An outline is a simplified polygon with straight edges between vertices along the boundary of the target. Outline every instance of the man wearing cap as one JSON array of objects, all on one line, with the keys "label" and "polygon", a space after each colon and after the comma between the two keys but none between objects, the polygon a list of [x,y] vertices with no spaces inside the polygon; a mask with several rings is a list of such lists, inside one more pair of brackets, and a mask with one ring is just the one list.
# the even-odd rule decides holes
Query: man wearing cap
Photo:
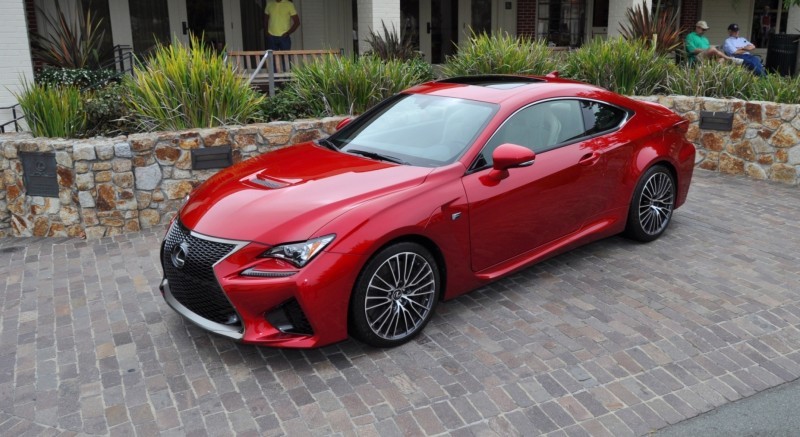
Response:
[{"label": "man wearing cap", "polygon": [[759,57],[755,56],[749,52],[756,48],[752,43],[745,38],[739,36],[739,28],[738,24],[734,23],[728,26],[729,37],[724,42],[723,49],[727,55],[743,60],[743,65],[749,69],[755,74],[759,76],[764,76],[765,72],[763,66]]},{"label": "man wearing cap", "polygon": [[688,34],[685,41],[686,48],[689,58],[689,63],[692,64],[698,59],[715,59],[719,62],[728,61],[742,65],[742,60],[728,56],[714,46],[711,46],[708,39],[704,34],[709,28],[707,22],[702,20],[696,23],[695,31]]}]

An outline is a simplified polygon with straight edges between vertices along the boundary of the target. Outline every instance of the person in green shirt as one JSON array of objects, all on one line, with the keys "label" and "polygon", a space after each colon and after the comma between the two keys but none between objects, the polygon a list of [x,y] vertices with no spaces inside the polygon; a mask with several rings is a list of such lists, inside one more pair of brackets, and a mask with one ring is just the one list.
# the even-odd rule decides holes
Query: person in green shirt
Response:
[{"label": "person in green shirt", "polygon": [[709,28],[707,22],[702,20],[696,23],[695,31],[688,34],[685,40],[685,45],[689,58],[689,63],[692,64],[698,60],[711,59],[720,62],[729,61],[736,64],[742,64],[742,60],[727,55],[720,50],[715,46],[711,46],[708,39],[704,34]]},{"label": "person in green shirt", "polygon": [[300,19],[292,0],[269,0],[265,8],[265,27],[267,31],[267,48],[274,50],[291,50],[291,40],[290,35],[300,27]]}]

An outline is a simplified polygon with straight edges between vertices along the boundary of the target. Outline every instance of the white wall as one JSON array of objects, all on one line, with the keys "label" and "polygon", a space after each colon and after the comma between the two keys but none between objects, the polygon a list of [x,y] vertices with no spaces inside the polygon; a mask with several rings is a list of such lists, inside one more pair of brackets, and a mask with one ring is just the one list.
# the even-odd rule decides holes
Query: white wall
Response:
[{"label": "white wall", "polygon": [[371,30],[378,32],[382,31],[382,23],[384,23],[388,29],[400,29],[400,0],[357,0],[358,16],[358,28],[359,50],[362,53],[368,51],[369,47],[366,40]]},{"label": "white wall", "polygon": [[[18,102],[11,92],[19,93],[21,89],[21,79],[24,78],[31,82],[33,81],[33,70],[23,0],[5,0],[0,3],[0,14],[3,18],[3,26],[0,26],[0,52],[0,107],[10,106]],[[11,110],[0,110],[0,124],[12,119]],[[13,130],[13,126],[7,126],[6,130]]]},{"label": "white wall", "polygon": [[712,45],[722,46],[728,35],[727,27],[732,23],[737,23],[740,28],[740,35],[749,39],[751,34],[753,11],[754,5],[752,0],[739,0],[734,2],[722,0],[715,1],[706,1],[702,3],[701,20],[706,20],[710,28],[705,34]]},{"label": "white wall", "polygon": [[[647,8],[650,8],[652,1],[648,0],[610,0],[609,5],[609,12],[607,34],[608,38],[621,36],[619,29],[620,27],[620,23],[627,23],[626,14],[627,9],[638,5],[645,4]],[[587,18],[589,21],[591,18]]]}]

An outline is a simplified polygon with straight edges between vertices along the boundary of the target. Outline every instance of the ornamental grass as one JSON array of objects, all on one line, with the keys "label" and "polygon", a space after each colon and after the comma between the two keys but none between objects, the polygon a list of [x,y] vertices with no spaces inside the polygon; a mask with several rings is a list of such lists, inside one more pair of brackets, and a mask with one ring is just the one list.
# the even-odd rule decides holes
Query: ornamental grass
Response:
[{"label": "ornamental grass", "polygon": [[133,76],[126,79],[125,84],[128,91],[128,104],[140,129],[145,131],[164,130],[181,130],[191,128],[204,128],[248,123],[258,114],[261,103],[264,97],[250,87],[246,80],[236,73],[226,61],[224,56],[206,45],[198,38],[193,37],[188,47],[177,40],[170,45],[159,45],[146,63],[136,67]]},{"label": "ornamental grass", "polygon": [[562,69],[563,76],[597,85],[624,95],[650,95],[662,92],[666,89],[666,78],[678,68],[674,62],[639,40],[627,41],[621,38],[615,38],[607,40],[594,39],[568,55]]},{"label": "ornamental grass", "polygon": [[84,109],[84,99],[79,89],[73,86],[51,86],[29,83],[23,79],[23,92],[15,95],[25,115],[25,119],[34,136],[38,137],[65,138],[73,138],[85,132],[87,119]]},{"label": "ornamental grass", "polygon": [[549,73],[557,68],[557,58],[543,40],[532,40],[526,37],[513,37],[506,33],[497,33],[490,35],[483,33],[477,34],[473,33],[467,44],[459,48],[458,53],[448,57],[442,68],[442,74],[446,77],[465,76],[487,74],[520,74],[541,75]]},{"label": "ornamental grass", "polygon": [[293,93],[309,106],[309,112],[330,115],[360,114],[384,99],[414,85],[433,79],[433,71],[431,65],[421,59],[413,59],[405,61],[395,60],[382,60],[375,56],[366,55],[355,59],[347,57],[329,56],[293,69],[294,80],[290,84]]}]

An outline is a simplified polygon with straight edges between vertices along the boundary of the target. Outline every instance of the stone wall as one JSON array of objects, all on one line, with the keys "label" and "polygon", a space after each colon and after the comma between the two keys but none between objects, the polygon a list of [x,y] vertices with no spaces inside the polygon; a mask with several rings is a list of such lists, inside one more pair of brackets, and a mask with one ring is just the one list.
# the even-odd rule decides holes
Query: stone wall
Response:
[{"label": "stone wall", "polygon": [[[164,225],[177,210],[187,193],[218,170],[192,170],[190,150],[230,145],[233,151],[233,161],[237,162],[284,146],[325,136],[333,132],[341,117],[320,120],[305,120],[213,129],[198,129],[179,132],[140,134],[116,138],[99,138],[86,140],[34,139],[24,134],[0,134],[0,236],[65,236],[95,238]],[[696,164],[699,168],[795,185],[800,182],[800,105],[795,105],[677,96],[652,96],[639,99],[661,103],[692,121],[686,137],[698,147]],[[26,196],[23,184],[22,166],[18,154],[22,151],[55,152],[59,189],[59,198]],[[733,127],[731,132],[699,129],[700,111],[733,112]]]},{"label": "stone wall", "polygon": [[[31,138],[29,134],[0,134],[0,238],[10,236],[65,236],[93,239],[167,224],[190,190],[219,170],[192,170],[191,149],[231,146],[234,163],[285,146],[326,136],[334,131],[341,118],[327,118],[322,120],[303,120],[232,127],[130,135],[126,137],[73,140]],[[53,152],[56,158],[59,195],[55,197],[26,196],[19,152]]]},{"label": "stone wall", "polygon": [[[745,175],[753,179],[768,180],[794,185],[800,184],[800,105],[792,104],[778,104],[767,102],[753,102],[682,96],[652,96],[639,99],[658,102],[690,120],[691,124],[686,137],[697,146],[697,167],[730,174]],[[733,125],[731,132],[699,129],[700,111],[723,112],[733,113]]]}]

